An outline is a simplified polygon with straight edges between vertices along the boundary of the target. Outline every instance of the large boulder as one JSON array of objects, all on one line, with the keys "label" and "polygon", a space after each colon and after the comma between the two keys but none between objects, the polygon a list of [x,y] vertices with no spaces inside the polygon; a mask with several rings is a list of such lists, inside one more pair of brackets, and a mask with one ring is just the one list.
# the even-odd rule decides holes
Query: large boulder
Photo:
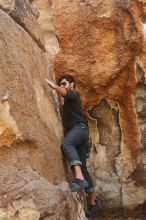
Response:
[{"label": "large boulder", "polygon": [[[50,74],[46,57],[40,48],[25,30],[16,23],[11,17],[0,9],[0,46],[1,46],[0,61],[0,151],[0,220],[37,220],[41,219],[52,220],[71,219],[76,220],[79,216],[77,212],[78,208],[75,201],[77,200],[76,195],[73,197],[69,189],[64,168],[64,163],[62,159],[61,148],[61,144],[63,133],[61,118],[59,112],[58,99],[56,94],[47,88],[44,82],[45,78],[53,79]],[[81,206],[79,209],[83,216],[83,213]]]}]

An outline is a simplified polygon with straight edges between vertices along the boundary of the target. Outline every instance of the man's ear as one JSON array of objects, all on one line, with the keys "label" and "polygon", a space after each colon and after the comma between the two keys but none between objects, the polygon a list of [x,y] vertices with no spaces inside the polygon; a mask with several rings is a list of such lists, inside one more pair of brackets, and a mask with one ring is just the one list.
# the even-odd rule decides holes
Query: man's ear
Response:
[{"label": "man's ear", "polygon": [[74,82],[71,82],[70,84],[70,88],[74,88]]}]

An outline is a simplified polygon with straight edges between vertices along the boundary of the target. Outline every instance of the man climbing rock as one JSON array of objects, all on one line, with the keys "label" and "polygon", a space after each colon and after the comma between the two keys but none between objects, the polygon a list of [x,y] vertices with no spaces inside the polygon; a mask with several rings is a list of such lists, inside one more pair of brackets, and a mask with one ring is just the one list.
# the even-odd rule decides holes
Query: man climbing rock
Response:
[{"label": "man climbing rock", "polygon": [[82,103],[80,98],[80,94],[75,90],[76,84],[74,77],[70,75],[64,75],[60,77],[58,85],[51,81],[46,79],[46,81],[50,87],[56,90],[60,97],[61,104],[63,108],[63,121],[65,129],[65,135],[62,146],[62,149],[74,173],[75,178],[70,184],[70,188],[72,192],[76,192],[84,188],[89,195],[89,209],[86,213],[86,217],[92,217],[97,214],[97,212],[102,206],[97,202],[92,179],[87,169],[86,162],[86,155],[88,147],[89,132],[87,123],[83,115],[82,107]]}]

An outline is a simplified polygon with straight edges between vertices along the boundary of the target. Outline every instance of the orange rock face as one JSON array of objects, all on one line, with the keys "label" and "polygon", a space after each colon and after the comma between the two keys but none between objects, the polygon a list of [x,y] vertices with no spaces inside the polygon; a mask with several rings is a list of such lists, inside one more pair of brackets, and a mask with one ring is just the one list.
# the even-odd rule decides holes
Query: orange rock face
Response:
[{"label": "orange rock face", "polygon": [[[123,206],[126,210],[131,208],[132,210],[139,205],[144,204],[145,198],[145,189],[137,188],[130,178],[131,173],[135,170],[138,153],[144,146],[144,141],[141,142],[141,135],[144,140],[144,125],[139,125],[143,119],[138,117],[134,99],[137,87],[136,62],[137,57],[142,52],[143,44],[143,27],[142,22],[144,18],[144,10],[142,1],[134,0],[121,1],[115,0],[110,1],[106,0],[101,1],[97,0],[78,0],[74,1],[64,0],[52,0],[53,22],[60,47],[59,51],[53,60],[55,74],[57,78],[62,74],[68,73],[74,75],[77,80],[78,89],[81,94],[85,110],[90,118],[89,122],[92,140],[92,145],[89,164],[94,171],[95,176],[97,194],[104,200],[107,208],[115,206]],[[103,183],[110,181],[113,194],[108,195],[108,186]],[[111,198],[111,204],[105,201]],[[125,211],[125,216],[132,212]],[[130,194],[134,195],[133,199],[130,199]],[[108,172],[113,177],[110,178]],[[104,194],[100,191],[101,187]],[[92,120],[94,120],[94,127],[92,121]]]},{"label": "orange rock face", "polygon": [[142,47],[142,32],[141,28],[142,4],[137,1],[89,1],[77,1],[71,2],[67,0],[61,1],[53,0],[53,19],[60,45],[60,51],[54,59],[54,69],[56,74],[59,75],[63,73],[71,73],[76,77],[86,109],[94,105],[97,105],[100,99],[104,98],[113,100],[117,102],[119,106],[120,116],[120,121],[123,137],[122,141],[131,148],[134,155],[140,147],[139,136],[137,125],[133,99],[136,83],[135,64],[135,60]]}]

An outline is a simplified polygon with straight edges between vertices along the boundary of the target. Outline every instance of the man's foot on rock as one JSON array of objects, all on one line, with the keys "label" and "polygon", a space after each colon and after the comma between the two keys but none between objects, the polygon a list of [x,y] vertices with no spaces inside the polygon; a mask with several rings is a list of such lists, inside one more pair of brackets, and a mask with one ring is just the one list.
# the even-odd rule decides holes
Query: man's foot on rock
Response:
[{"label": "man's foot on rock", "polygon": [[85,216],[88,218],[95,217],[98,213],[98,212],[102,207],[102,205],[98,202],[97,201],[95,205],[89,205],[89,210],[85,212]]},{"label": "man's foot on rock", "polygon": [[71,182],[70,187],[70,188],[72,192],[76,192],[84,188],[87,188],[88,186],[88,184],[86,180],[83,180],[76,178]]}]

